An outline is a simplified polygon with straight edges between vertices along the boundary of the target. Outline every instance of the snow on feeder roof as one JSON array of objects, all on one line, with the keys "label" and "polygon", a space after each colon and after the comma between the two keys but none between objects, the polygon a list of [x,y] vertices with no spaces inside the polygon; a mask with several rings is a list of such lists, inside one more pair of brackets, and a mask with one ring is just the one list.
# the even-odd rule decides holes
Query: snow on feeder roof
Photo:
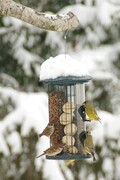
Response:
[{"label": "snow on feeder roof", "polygon": [[40,75],[40,80],[47,83],[60,84],[73,84],[87,82],[92,79],[90,77],[88,72],[85,66],[78,61],[69,56],[69,55],[62,54],[55,57],[51,57],[44,62],[41,66]]}]

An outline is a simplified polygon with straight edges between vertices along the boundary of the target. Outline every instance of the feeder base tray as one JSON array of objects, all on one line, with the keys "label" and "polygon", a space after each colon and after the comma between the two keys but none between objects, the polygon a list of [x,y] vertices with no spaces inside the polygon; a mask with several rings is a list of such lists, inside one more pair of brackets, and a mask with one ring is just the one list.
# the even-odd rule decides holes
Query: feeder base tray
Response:
[{"label": "feeder base tray", "polygon": [[76,155],[70,154],[61,154],[63,155],[50,156],[46,156],[46,159],[53,160],[69,160],[73,159],[78,160],[82,160],[87,159],[93,157],[89,154],[85,155],[75,154]]}]

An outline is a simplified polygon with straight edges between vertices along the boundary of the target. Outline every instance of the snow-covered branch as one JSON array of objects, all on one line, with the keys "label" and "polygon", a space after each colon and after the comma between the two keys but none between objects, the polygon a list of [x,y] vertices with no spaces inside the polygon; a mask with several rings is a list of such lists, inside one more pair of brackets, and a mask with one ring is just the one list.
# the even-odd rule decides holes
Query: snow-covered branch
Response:
[{"label": "snow-covered branch", "polygon": [[35,26],[46,30],[59,31],[71,30],[77,28],[79,25],[79,21],[75,15],[71,12],[68,12],[68,13],[64,15],[65,14],[52,15],[44,13],[38,12],[30,8],[17,3],[12,0],[0,0],[0,16],[11,16],[33,25]]}]

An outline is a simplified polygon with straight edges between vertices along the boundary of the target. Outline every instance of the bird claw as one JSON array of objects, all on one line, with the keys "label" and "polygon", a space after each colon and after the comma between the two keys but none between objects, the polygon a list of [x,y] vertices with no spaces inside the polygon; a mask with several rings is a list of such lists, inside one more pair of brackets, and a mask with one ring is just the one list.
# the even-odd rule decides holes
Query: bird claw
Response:
[{"label": "bird claw", "polygon": [[82,120],[84,121],[91,122],[91,120],[87,119]]},{"label": "bird claw", "polygon": [[98,160],[96,159],[94,155],[93,160],[94,162]]}]

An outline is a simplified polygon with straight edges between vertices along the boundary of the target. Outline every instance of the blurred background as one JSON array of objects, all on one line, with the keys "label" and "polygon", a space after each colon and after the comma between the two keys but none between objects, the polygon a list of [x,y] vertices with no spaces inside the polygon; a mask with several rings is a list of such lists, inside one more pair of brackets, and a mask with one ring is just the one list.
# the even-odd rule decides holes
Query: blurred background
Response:
[{"label": "blurred background", "polygon": [[[120,0],[66,0],[62,1],[46,0],[15,0],[18,2],[42,12],[57,13],[64,13],[71,11],[76,14],[80,22],[80,27],[73,31],[68,31],[66,41],[64,38],[66,32],[55,32],[42,30],[33,26],[11,17],[0,17],[0,180],[53,180],[57,178],[59,180],[108,180],[120,180]],[[48,108],[47,91],[46,86],[39,81],[40,67],[43,62],[51,56],[55,57],[57,55],[65,52],[69,55],[85,64],[93,80],[86,84],[86,99],[93,101],[97,109],[102,122],[99,126],[93,133],[93,137],[95,145],[97,160],[95,163],[90,160],[76,161],[74,166],[71,164],[67,165],[65,161],[53,161],[42,158],[34,158],[49,146],[49,140],[44,137],[38,140],[38,135],[48,123]]]}]

